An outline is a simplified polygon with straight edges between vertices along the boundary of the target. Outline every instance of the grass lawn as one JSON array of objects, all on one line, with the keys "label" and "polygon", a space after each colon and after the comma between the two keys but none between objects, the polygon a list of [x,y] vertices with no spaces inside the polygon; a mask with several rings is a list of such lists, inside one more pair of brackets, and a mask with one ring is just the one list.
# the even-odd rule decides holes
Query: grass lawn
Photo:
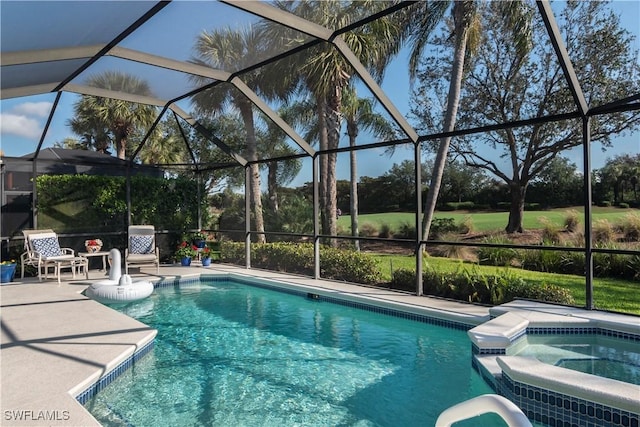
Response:
[{"label": "grass lawn", "polygon": [[[607,279],[595,278],[593,286],[594,304],[597,309],[640,315],[640,283],[614,279]],[[579,307],[585,307],[585,278],[581,276],[549,273],[539,272],[510,268],[509,273],[519,275],[528,282],[542,284],[553,284],[569,290],[575,301],[575,305]],[[493,274],[504,271],[505,267],[481,266],[453,259],[434,257],[426,257],[423,264],[424,268],[430,267],[442,271],[457,271],[461,269],[474,270],[488,274]],[[391,279],[392,272],[401,268],[415,270],[415,256],[375,254],[373,255],[379,262],[383,280],[387,281]]]},{"label": "grass lawn", "polygon": [[[503,230],[508,222],[508,212],[468,212],[454,211],[452,212],[435,212],[435,218],[452,218],[458,223],[468,216],[472,218],[473,227],[476,232]],[[558,226],[563,226],[568,210],[573,209],[579,212],[580,218],[584,224],[583,207],[565,208],[540,211],[524,211],[523,225],[525,229],[543,228],[539,218],[544,217],[552,223]],[[406,224],[415,225],[415,214],[410,212],[391,212],[389,213],[380,213],[359,215],[359,224],[371,223],[380,227],[383,223],[395,230]],[[623,209],[612,207],[606,208],[594,207],[592,211],[592,222],[602,219],[606,219],[613,224],[621,222],[628,213],[640,214],[640,209]],[[338,219],[338,226],[350,231],[350,216],[344,215]]]},{"label": "grass lawn", "polygon": [[[597,309],[640,315],[640,283],[608,278],[594,278],[593,288],[594,304]],[[586,299],[586,285],[584,276],[539,272],[509,268],[510,273],[515,274],[532,283],[557,285],[569,290],[575,301],[576,306],[584,308]],[[503,230],[508,220],[508,212],[484,212],[474,213],[456,211],[452,212],[436,212],[435,218],[452,218],[459,223],[469,215],[472,220],[474,232],[486,232]],[[415,213],[393,212],[359,215],[359,224],[371,223],[380,228],[383,223],[395,231],[406,225],[415,226]],[[424,261],[425,268],[429,266],[441,271],[453,271],[461,269],[472,269],[489,274],[504,271],[505,267],[481,266],[455,259],[432,257],[427,257]],[[564,208],[541,211],[525,211],[523,225],[525,229],[533,230],[543,228],[543,223],[538,219],[544,217],[547,221],[562,228],[568,211],[572,208]],[[393,271],[401,268],[415,270],[415,257],[411,255],[381,254],[372,255],[379,260],[382,273],[382,280],[389,281]],[[639,209],[623,209],[612,207],[606,208],[594,207],[592,213],[593,222],[603,219],[607,220],[612,224],[621,224],[629,214],[640,214]],[[338,221],[338,225],[344,230],[350,230],[350,216],[342,216]],[[576,207],[582,222],[584,225],[583,207]]]}]

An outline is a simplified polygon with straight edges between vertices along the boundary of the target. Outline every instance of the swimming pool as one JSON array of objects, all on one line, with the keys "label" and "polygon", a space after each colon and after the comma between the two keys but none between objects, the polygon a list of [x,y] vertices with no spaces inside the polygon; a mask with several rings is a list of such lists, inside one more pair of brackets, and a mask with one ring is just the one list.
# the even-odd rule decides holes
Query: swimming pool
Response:
[{"label": "swimming pool", "polygon": [[[438,415],[449,406],[492,391],[470,364],[471,353],[466,331],[394,317],[305,297],[219,279],[215,281],[157,289],[149,299],[121,307],[123,311],[158,330],[155,349],[84,405],[102,425],[109,426],[203,425],[320,426],[350,425],[363,426],[394,426],[433,425]],[[496,415],[486,415],[458,425],[488,426],[504,425]]]}]

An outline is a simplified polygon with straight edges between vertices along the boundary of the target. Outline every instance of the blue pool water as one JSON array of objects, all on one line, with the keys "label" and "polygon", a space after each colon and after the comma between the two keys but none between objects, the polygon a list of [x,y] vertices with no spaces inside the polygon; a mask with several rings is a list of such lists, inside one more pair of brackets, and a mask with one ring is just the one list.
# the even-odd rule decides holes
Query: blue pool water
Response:
[{"label": "blue pool water", "polygon": [[534,357],[543,362],[569,369],[634,384],[640,385],[640,346],[635,341],[614,338],[598,335],[584,334],[586,335],[534,335],[528,336],[511,351],[506,353],[528,357]]},{"label": "blue pool water", "polygon": [[[449,406],[492,391],[471,366],[471,347],[465,331],[432,325],[237,283],[219,281],[157,289],[150,298],[118,309],[157,329],[158,333],[154,350],[84,405],[102,425],[110,426],[432,426],[440,413]],[[496,415],[486,415],[457,424],[461,426],[504,426]]]}]

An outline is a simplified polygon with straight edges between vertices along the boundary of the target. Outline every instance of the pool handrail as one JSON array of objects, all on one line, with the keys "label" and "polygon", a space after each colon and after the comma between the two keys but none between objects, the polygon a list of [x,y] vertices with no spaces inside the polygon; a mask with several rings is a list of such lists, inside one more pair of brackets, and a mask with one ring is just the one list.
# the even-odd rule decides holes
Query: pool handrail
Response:
[{"label": "pool handrail", "polygon": [[455,405],[447,409],[440,414],[436,421],[436,427],[449,427],[456,422],[491,412],[497,414],[511,427],[532,427],[531,423],[521,410],[514,403],[502,396],[494,394],[486,394],[468,400]]}]

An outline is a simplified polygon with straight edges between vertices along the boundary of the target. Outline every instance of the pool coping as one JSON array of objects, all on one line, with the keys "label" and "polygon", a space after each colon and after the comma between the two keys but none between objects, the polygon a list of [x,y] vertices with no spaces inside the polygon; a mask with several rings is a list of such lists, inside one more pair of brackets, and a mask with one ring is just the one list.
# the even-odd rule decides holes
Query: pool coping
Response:
[{"label": "pool coping", "polygon": [[556,420],[574,420],[611,426],[628,426],[640,422],[640,386],[555,366],[541,362],[534,358],[508,355],[507,349],[527,335],[564,334],[573,335],[593,334],[619,338],[640,344],[640,318],[618,314],[580,310],[576,308],[519,300],[490,309],[492,320],[467,331],[471,340],[474,366],[494,389],[520,406],[530,419],[547,423],[549,418]]}]

